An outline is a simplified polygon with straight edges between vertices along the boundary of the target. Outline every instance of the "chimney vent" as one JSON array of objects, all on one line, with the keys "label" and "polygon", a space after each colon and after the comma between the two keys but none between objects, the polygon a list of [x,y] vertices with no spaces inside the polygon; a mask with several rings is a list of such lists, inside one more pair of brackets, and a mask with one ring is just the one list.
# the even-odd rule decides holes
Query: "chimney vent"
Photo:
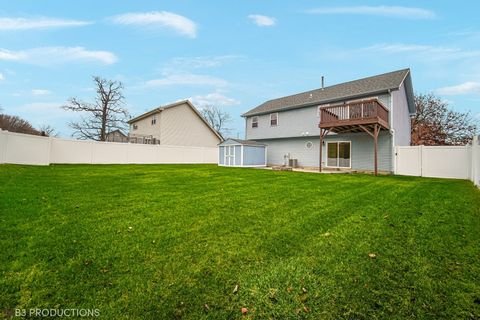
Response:
[{"label": "chimney vent", "polygon": [[321,89],[324,89],[324,76],[321,76]]}]

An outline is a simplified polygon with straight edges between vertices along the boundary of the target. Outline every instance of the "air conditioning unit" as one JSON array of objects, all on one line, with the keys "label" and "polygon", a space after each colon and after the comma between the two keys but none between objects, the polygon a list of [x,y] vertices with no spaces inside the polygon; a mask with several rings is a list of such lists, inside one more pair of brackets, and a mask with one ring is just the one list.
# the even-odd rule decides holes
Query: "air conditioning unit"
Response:
[{"label": "air conditioning unit", "polygon": [[289,166],[293,168],[296,168],[298,164],[298,159],[289,159]]}]

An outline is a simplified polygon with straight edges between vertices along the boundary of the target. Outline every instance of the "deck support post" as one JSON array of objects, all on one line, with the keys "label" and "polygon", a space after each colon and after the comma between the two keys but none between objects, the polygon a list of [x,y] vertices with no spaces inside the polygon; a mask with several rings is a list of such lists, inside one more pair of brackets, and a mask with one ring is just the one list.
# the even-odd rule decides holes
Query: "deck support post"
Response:
[{"label": "deck support post", "polygon": [[323,142],[323,138],[329,133],[330,129],[324,129],[320,128],[320,132],[319,149],[319,172],[322,172],[322,156]]},{"label": "deck support post", "polygon": [[376,123],[373,127],[373,132],[372,132],[368,129],[362,125],[359,125],[362,129],[370,135],[374,140],[374,173],[376,177],[378,174],[378,137],[380,130],[380,126]]}]

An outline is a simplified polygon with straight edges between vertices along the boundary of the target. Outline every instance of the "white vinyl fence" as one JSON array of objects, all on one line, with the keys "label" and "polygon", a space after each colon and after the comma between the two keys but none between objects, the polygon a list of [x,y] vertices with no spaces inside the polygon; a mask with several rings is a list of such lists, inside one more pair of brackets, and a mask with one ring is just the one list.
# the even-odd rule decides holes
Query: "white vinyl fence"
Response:
[{"label": "white vinyl fence", "polygon": [[218,159],[218,147],[171,146],[135,144],[126,143],[104,142],[73,140],[45,137],[15,133],[0,130],[0,163],[39,165],[48,165],[52,163],[87,164],[148,164],[217,163]]},{"label": "white vinyl fence", "polygon": [[475,185],[480,186],[480,146],[478,137],[475,137],[471,146],[416,146],[396,147],[396,159],[395,174],[428,177],[467,179],[473,181]]}]

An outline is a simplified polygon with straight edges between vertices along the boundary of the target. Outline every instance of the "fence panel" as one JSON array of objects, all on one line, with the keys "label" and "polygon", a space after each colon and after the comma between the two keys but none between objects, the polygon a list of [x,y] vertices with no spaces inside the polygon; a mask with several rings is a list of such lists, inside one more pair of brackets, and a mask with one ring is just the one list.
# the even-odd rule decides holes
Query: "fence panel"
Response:
[{"label": "fence panel", "polygon": [[470,179],[471,159],[471,148],[464,146],[422,146],[423,153],[422,158],[422,176],[427,177],[449,178],[466,179]]},{"label": "fence panel", "polygon": [[[25,164],[38,165],[48,165],[50,162],[50,139],[38,136],[15,133],[9,133],[1,140],[4,144],[4,162],[7,163]],[[3,136],[5,131],[0,131]]]},{"label": "fence panel", "polygon": [[136,163],[140,164],[169,163],[217,163],[218,155],[218,147],[176,146],[148,145],[125,143],[86,141],[43,137],[0,131],[0,163],[47,165],[51,163],[88,164],[113,164]]},{"label": "fence panel", "polygon": [[52,145],[51,152],[51,163],[58,163],[81,164],[88,164],[92,162],[93,145],[91,141],[73,140],[66,140],[62,139],[52,138],[51,141]]},{"label": "fence panel", "polygon": [[480,152],[477,137],[472,146],[418,146],[396,147],[396,174],[416,176],[445,178],[468,179],[473,180],[478,186],[478,172],[476,168],[480,168]]}]

